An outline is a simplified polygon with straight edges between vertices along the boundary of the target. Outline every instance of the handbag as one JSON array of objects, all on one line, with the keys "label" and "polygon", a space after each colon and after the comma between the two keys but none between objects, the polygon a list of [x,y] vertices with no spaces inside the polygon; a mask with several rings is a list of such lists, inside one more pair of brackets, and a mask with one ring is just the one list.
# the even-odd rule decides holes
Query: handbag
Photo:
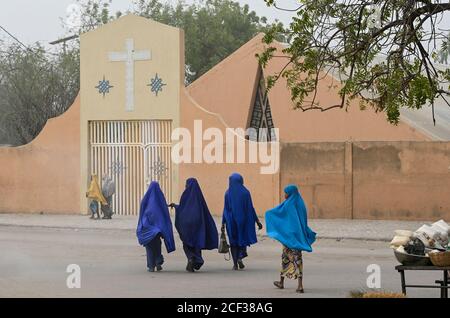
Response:
[{"label": "handbag", "polygon": [[219,242],[218,252],[221,254],[228,254],[229,256],[229,258],[227,259],[225,255],[225,260],[229,260],[231,259],[230,248],[230,247],[227,241],[226,236],[224,229],[222,229]]}]

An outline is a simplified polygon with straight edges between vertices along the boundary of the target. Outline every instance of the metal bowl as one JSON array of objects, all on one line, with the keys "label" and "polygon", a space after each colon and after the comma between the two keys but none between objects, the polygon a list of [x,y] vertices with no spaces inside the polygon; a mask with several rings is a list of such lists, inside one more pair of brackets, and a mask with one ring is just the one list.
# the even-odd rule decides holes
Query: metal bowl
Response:
[{"label": "metal bowl", "polygon": [[394,253],[396,258],[402,265],[407,266],[431,266],[432,264],[430,258],[426,256],[424,256],[409,254],[401,252],[394,250]]}]

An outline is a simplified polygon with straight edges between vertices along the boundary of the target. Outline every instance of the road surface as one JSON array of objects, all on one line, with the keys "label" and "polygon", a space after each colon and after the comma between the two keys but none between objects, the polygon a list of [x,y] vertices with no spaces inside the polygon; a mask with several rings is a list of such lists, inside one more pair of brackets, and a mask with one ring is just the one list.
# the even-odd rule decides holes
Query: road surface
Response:
[{"label": "road surface", "polygon": [[[215,251],[204,252],[206,263],[200,272],[192,273],[185,272],[186,261],[178,238],[176,237],[178,250],[168,255],[164,253],[166,260],[163,273],[150,273],[146,271],[144,249],[138,245],[133,230],[89,229],[78,230],[70,229],[33,228],[16,226],[0,226],[0,297],[219,297],[257,298],[264,297],[348,297],[350,291],[363,289],[367,290],[367,265],[378,264],[381,268],[381,289],[388,291],[400,292],[400,276],[394,269],[396,262],[393,255],[386,242],[351,240],[339,240],[322,239],[315,243],[313,253],[304,255],[304,282],[306,294],[300,295],[295,293],[295,281],[287,281],[286,290],[278,290],[272,286],[272,281],[277,279],[280,259],[281,249],[279,244],[267,238],[261,238],[259,243],[249,249],[249,257],[245,261],[247,268],[238,272],[230,270],[233,265]],[[69,264],[78,264],[81,269],[81,289],[69,289],[66,284],[67,276],[66,269]],[[410,276],[415,283],[432,283],[441,276],[437,273],[420,273]],[[438,297],[439,290],[411,290],[408,297]]]}]

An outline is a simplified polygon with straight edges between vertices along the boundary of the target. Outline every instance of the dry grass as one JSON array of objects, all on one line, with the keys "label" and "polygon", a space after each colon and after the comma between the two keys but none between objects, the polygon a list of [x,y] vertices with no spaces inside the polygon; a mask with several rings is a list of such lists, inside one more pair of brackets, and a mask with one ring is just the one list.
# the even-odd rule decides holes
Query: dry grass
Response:
[{"label": "dry grass", "polygon": [[396,293],[383,291],[371,292],[373,291],[366,292],[368,291],[351,291],[350,293],[350,297],[353,298],[406,298],[405,294],[400,293]]}]

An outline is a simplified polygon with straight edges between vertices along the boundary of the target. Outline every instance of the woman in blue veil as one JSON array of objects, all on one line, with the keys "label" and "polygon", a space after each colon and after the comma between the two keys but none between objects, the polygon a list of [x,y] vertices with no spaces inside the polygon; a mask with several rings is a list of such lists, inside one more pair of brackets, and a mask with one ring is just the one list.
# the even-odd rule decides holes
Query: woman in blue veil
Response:
[{"label": "woman in blue veil", "polygon": [[280,281],[275,281],[274,285],[280,289],[284,289],[284,280],[286,277],[290,279],[298,279],[298,285],[297,292],[302,293],[304,292],[303,284],[302,280],[303,276],[303,268],[302,251],[312,252],[312,245],[316,238],[316,234],[308,227],[306,207],[296,185],[289,185],[284,189],[285,195],[285,201],[271,210],[267,211],[265,215],[267,231],[268,236],[278,241],[283,245],[282,262],[282,267],[280,277]]},{"label": "woman in blue veil", "polygon": [[207,205],[198,182],[195,178],[189,178],[186,182],[186,186],[180,200],[180,205],[172,204],[170,206],[175,208],[176,212],[175,222],[175,226],[183,243],[183,249],[188,260],[186,271],[193,272],[201,268],[204,263],[202,256],[202,250],[210,250],[218,248],[218,234],[216,225]]},{"label": "woman in blue veil", "polygon": [[233,269],[236,270],[246,268],[242,260],[248,256],[247,251],[247,247],[257,242],[255,224],[256,223],[259,229],[262,229],[262,225],[258,218],[255,210],[253,206],[251,195],[248,189],[244,185],[243,177],[239,174],[235,173],[229,177],[229,187],[225,194],[224,203],[224,208],[222,222],[222,233],[226,229],[229,240],[230,247],[233,260]]},{"label": "woman in blue veil", "polygon": [[136,233],[139,243],[146,248],[147,256],[147,267],[149,272],[154,272],[156,267],[156,271],[161,271],[164,260],[161,250],[161,239],[163,239],[168,253],[175,251],[175,245],[171,221],[166,200],[158,182],[152,182],[149,187],[141,203],[138,223]]}]

